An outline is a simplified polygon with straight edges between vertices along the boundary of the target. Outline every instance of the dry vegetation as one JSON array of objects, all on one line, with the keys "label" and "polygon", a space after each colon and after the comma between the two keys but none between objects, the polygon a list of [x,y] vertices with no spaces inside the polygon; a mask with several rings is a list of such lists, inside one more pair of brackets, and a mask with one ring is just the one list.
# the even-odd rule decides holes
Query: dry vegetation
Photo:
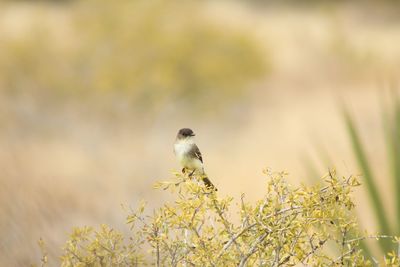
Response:
[{"label": "dry vegetation", "polygon": [[[129,238],[106,225],[102,225],[98,231],[88,226],[74,229],[64,248],[61,266],[143,266],[148,264],[160,266],[301,266],[373,266],[373,262],[365,257],[359,241],[370,238],[386,238],[398,243],[397,239],[389,236],[371,236],[362,234],[351,212],[355,207],[350,194],[354,186],[360,185],[356,177],[338,178],[333,171],[324,177],[326,185],[320,186],[294,188],[287,183],[285,173],[275,173],[265,170],[268,180],[265,196],[254,204],[247,202],[243,194],[239,206],[239,222],[232,221],[232,197],[219,197],[216,192],[205,189],[203,184],[199,185],[196,180],[177,174],[175,180],[158,183],[157,187],[174,192],[175,198],[174,203],[167,203],[152,211],[145,211],[144,203],[126,217],[133,234]],[[390,252],[384,259],[379,259],[388,266],[399,266],[400,260],[395,252]],[[47,262],[44,244],[42,246],[44,251],[42,262],[45,266]]]}]

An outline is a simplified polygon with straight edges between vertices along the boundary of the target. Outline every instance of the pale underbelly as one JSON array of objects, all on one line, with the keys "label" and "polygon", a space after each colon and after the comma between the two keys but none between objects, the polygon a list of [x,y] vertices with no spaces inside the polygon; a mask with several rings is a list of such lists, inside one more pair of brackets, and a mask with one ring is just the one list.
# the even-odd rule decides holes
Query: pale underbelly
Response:
[{"label": "pale underbelly", "polygon": [[177,158],[182,167],[192,170],[197,170],[201,172],[203,172],[203,165],[201,161],[199,159],[188,156],[188,151],[190,150],[191,146],[186,144],[175,144],[174,149]]},{"label": "pale underbelly", "polygon": [[183,156],[178,156],[178,159],[182,167],[184,167],[188,169],[195,170],[202,170],[202,164],[200,160],[199,159],[195,159]]}]

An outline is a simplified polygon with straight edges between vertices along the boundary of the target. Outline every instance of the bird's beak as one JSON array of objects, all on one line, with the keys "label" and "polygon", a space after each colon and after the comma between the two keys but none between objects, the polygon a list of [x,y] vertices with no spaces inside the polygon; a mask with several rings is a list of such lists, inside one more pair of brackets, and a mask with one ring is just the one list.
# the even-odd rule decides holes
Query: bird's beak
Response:
[{"label": "bird's beak", "polygon": [[191,136],[195,136],[194,132],[192,135],[191,133]]}]

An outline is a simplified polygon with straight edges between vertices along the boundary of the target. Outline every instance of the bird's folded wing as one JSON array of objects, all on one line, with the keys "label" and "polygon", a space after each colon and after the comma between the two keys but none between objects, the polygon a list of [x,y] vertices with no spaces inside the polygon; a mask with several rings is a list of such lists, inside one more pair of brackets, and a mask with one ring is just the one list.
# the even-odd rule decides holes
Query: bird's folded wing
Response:
[{"label": "bird's folded wing", "polygon": [[203,161],[202,156],[198,147],[194,144],[188,152],[188,154],[191,158],[192,157],[199,159],[203,164]]}]

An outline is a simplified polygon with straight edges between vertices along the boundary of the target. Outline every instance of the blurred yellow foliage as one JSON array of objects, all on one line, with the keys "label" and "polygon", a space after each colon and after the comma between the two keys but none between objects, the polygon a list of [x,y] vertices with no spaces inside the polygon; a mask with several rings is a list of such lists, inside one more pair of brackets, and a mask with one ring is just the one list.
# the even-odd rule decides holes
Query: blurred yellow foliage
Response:
[{"label": "blurred yellow foliage", "polygon": [[121,1],[81,1],[73,2],[63,7],[69,15],[69,30],[62,36],[62,40],[57,42],[54,33],[49,32],[48,27],[39,24],[32,26],[33,30],[23,38],[4,40],[0,46],[0,86],[12,92],[24,92],[34,89],[36,95],[49,96],[58,101],[69,97],[75,100],[79,98],[96,102],[96,97],[105,98],[120,96],[132,100],[132,104],[147,107],[178,99],[207,107],[217,100],[223,102],[239,95],[249,83],[264,74],[268,65],[255,42],[248,34],[220,27],[205,15],[204,8],[194,1],[161,1],[157,0],[137,1],[119,0]]}]

